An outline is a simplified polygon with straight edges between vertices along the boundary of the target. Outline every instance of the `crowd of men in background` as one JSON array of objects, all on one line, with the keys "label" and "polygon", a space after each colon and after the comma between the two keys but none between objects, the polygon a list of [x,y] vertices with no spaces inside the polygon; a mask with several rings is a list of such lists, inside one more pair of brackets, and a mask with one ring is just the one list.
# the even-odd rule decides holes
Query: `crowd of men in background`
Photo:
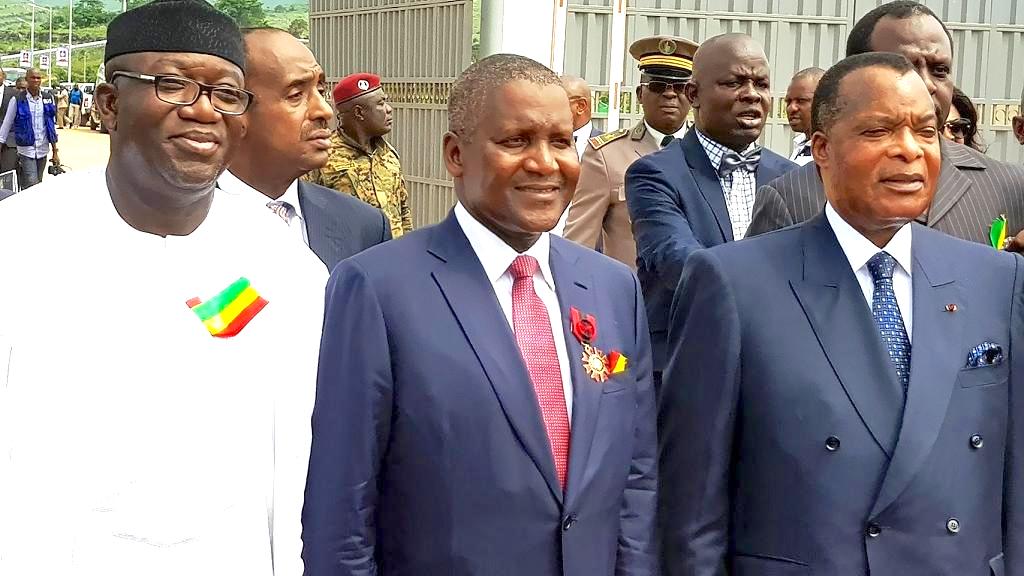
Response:
[{"label": "crowd of men in background", "polygon": [[[870,11],[851,28],[844,59],[827,69],[801,70],[786,88],[786,111],[795,136],[788,158],[759,146],[771,107],[771,66],[763,47],[749,35],[729,32],[698,42],[672,35],[641,38],[629,47],[641,74],[642,122],[606,134],[594,129],[587,83],[510,53],[484,57],[459,75],[448,100],[448,130],[438,144],[458,201],[442,223],[414,230],[398,153],[386,140],[394,114],[379,76],[362,72],[346,76],[328,94],[326,74],[308,48],[283,30],[243,29],[203,0],[158,0],[124,12],[109,24],[104,59],[108,81],[96,87],[95,104],[111,140],[105,170],[73,172],[0,203],[0,264],[0,570],[13,574],[128,574],[674,576],[802,574],[1024,575],[1023,396],[1014,389],[1024,365],[1024,259],[1024,168],[988,159],[976,134],[977,114],[952,83],[954,40],[943,21],[918,1],[895,0]],[[26,92],[10,98],[0,136],[14,131],[18,165],[31,176],[56,149],[57,99],[40,91],[41,75],[30,70]]]}]

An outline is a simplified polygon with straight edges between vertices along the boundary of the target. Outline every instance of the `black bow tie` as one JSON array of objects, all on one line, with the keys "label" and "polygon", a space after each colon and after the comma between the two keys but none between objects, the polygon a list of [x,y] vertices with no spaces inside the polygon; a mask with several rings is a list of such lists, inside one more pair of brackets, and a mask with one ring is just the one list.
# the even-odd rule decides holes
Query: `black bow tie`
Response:
[{"label": "black bow tie", "polygon": [[724,178],[730,176],[734,170],[741,169],[751,173],[755,173],[761,156],[761,146],[756,146],[753,150],[743,155],[731,150],[724,155],[719,166],[718,173],[720,178]]},{"label": "black bow tie", "polygon": [[810,143],[804,144],[796,156],[796,157],[807,156],[812,156],[811,145],[810,147]]}]

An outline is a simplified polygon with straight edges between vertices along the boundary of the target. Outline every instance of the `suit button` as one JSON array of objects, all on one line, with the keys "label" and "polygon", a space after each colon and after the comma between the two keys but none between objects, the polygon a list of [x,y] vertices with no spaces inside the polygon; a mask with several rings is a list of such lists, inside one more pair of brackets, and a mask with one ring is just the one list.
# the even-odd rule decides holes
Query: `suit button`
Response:
[{"label": "suit button", "polygon": [[974,449],[980,449],[983,445],[984,441],[982,435],[975,434],[970,437],[970,446]]},{"label": "suit button", "polygon": [[874,538],[878,537],[881,533],[881,528],[878,524],[874,523],[868,524],[866,532],[869,537]]},{"label": "suit button", "polygon": [[825,446],[828,451],[833,452],[837,451],[840,447],[841,444],[840,439],[834,436],[829,436],[825,442]]},{"label": "suit button", "polygon": [[946,527],[949,533],[953,534],[957,534],[960,530],[960,526],[959,521],[955,518],[950,518],[947,522]]},{"label": "suit button", "polygon": [[576,522],[578,518],[574,515],[568,515],[564,520],[562,526],[563,531],[568,531]]}]

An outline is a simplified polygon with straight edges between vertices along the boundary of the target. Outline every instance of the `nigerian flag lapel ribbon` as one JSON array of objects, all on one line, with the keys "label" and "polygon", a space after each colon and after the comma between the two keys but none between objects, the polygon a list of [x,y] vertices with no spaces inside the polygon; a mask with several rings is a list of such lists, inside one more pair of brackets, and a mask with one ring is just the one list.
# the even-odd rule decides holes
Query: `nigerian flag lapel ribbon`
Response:
[{"label": "nigerian flag lapel ribbon", "polygon": [[1007,230],[1007,219],[1004,213],[993,220],[990,230],[990,241],[993,247],[997,249],[1002,249],[1005,243]]},{"label": "nigerian flag lapel ribbon", "polygon": [[238,334],[268,303],[251,285],[248,279],[241,277],[214,297],[204,302],[197,298],[191,298],[186,303],[213,336],[223,338],[232,337]]}]

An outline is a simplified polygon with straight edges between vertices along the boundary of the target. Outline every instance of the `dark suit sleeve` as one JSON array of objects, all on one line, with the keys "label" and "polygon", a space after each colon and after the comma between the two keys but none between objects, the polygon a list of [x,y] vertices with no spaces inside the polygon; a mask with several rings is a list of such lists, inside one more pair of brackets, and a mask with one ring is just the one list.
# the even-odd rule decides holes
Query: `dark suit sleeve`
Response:
[{"label": "dark suit sleeve", "polygon": [[656,558],[654,532],[657,478],[657,445],[650,337],[639,282],[633,277],[634,289],[636,357],[631,368],[637,375],[637,407],[633,457],[620,516],[620,530],[616,570],[616,576],[646,576],[656,574]]},{"label": "dark suit sleeve", "polygon": [[777,190],[769,184],[760,187],[756,192],[754,205],[752,211],[752,220],[745,237],[750,237],[780,229],[794,224],[793,218]]},{"label": "dark suit sleeve", "polygon": [[369,576],[377,574],[375,555],[377,492],[379,469],[390,432],[393,386],[388,338],[382,309],[368,278],[357,263],[347,259],[338,265],[328,283],[324,326],[312,423],[313,436],[303,512],[303,556],[307,576]]},{"label": "dark suit sleeve", "polygon": [[679,201],[677,193],[661,168],[647,156],[633,163],[626,173],[627,201],[637,247],[638,261],[670,291],[676,287],[686,260],[691,253],[704,247],[695,236]]},{"label": "dark suit sleeve", "polygon": [[701,251],[690,257],[674,299],[668,337],[671,355],[660,389],[658,408],[659,465],[660,469],[658,518],[663,574],[667,576],[724,576],[729,533],[731,456],[739,390],[740,364],[740,327],[737,310],[730,288],[712,251]]},{"label": "dark suit sleeve", "polygon": [[1015,281],[1010,320],[1010,359],[1008,434],[1006,449],[1004,475],[1004,563],[1006,576],[1024,576],[1024,456],[1021,452],[1024,441],[1024,389],[1016,390],[1024,385],[1024,349],[1018,350],[1024,338],[1024,273],[1022,256],[1016,256]]}]

